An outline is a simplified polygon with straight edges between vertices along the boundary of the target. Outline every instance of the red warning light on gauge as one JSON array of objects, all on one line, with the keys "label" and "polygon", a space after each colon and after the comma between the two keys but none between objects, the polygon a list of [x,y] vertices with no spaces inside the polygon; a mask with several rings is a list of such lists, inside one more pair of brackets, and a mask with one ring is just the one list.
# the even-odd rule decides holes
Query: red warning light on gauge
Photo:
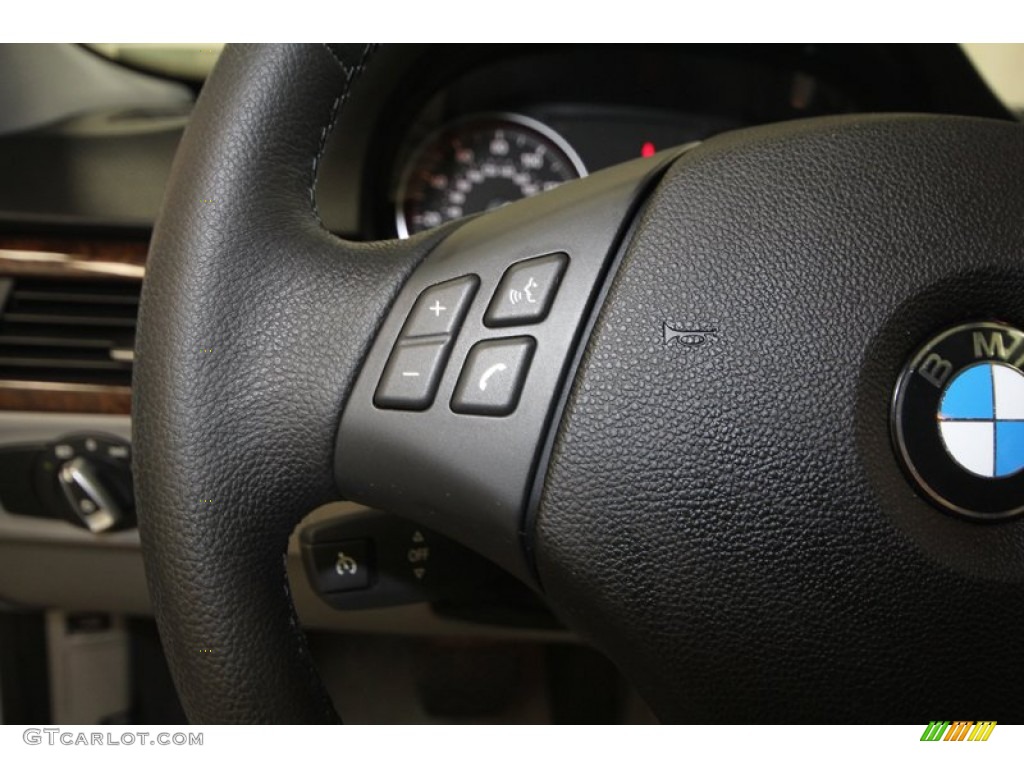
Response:
[{"label": "red warning light on gauge", "polygon": [[641,148],[641,157],[646,158],[653,156],[656,152],[656,148],[653,142],[648,141],[644,142]]}]

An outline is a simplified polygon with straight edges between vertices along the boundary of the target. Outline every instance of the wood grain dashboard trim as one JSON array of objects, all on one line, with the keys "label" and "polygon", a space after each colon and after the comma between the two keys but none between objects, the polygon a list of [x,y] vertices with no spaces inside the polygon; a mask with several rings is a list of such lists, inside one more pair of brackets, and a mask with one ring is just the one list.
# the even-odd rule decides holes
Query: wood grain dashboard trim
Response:
[{"label": "wood grain dashboard trim", "polygon": [[0,380],[0,410],[106,414],[127,415],[131,409],[131,391],[129,387],[116,387],[66,383]]},{"label": "wood grain dashboard trim", "polygon": [[145,271],[143,265],[124,262],[84,259],[74,255],[61,253],[0,249],[0,276],[9,277],[18,277],[22,276],[41,277],[112,279],[141,280]]}]

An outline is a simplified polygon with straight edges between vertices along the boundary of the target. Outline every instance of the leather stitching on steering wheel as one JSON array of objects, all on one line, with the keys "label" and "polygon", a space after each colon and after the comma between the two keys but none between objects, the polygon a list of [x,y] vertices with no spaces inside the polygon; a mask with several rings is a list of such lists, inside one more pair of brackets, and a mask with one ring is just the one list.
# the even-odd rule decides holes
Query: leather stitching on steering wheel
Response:
[{"label": "leather stitching on steering wheel", "polygon": [[362,53],[353,65],[347,67],[329,44],[322,44],[345,75],[345,82],[341,90],[334,100],[330,109],[328,118],[321,130],[319,145],[313,159],[309,193],[310,204],[314,215],[319,225],[323,227],[316,200],[315,190],[320,162],[326,147],[327,139],[333,128],[341,108],[347,100],[354,82],[363,71],[370,56],[376,47],[376,44],[369,43],[364,45]]}]

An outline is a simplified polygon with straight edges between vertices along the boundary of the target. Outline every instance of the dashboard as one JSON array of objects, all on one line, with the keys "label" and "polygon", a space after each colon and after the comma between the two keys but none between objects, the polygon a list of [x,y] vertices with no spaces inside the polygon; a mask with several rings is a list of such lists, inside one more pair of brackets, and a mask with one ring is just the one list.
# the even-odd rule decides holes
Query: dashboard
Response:
[{"label": "dashboard", "polygon": [[[624,161],[742,127],[822,115],[882,111],[981,112],[997,118],[1007,116],[954,46],[720,46],[596,46],[458,46],[428,53],[408,50],[389,65],[403,71],[401,89],[374,88],[376,103],[367,107],[377,115],[372,130],[342,122],[336,132],[347,146],[362,146],[362,174],[353,174],[352,157],[328,151],[318,192],[322,217],[331,229],[371,239],[391,237],[431,225],[469,214]],[[501,126],[525,144],[498,158],[485,146]],[[541,162],[534,172],[520,158],[528,147],[550,153],[552,164]],[[479,182],[471,180],[489,172],[509,175]]]},{"label": "dashboard", "polygon": [[[686,46],[444,46],[390,46],[368,69],[327,141],[315,189],[317,211],[326,228],[347,238],[366,240],[409,236],[452,220],[480,213],[618,163],[748,126],[829,114],[885,111],[958,113],[1005,119],[1010,117],[956,46],[806,45]],[[129,450],[134,324],[148,241],[197,84],[169,84],[162,102],[152,82],[145,106],[104,104],[0,135],[0,323],[0,598],[18,604],[136,613],[149,612],[126,466]],[[312,580],[305,578],[298,535],[289,556],[297,609],[307,627],[407,632],[491,631],[557,632],[541,609],[500,579],[493,580],[495,601],[476,594],[471,606],[453,609],[450,601],[355,612],[338,611],[319,598]],[[98,529],[68,506],[82,503],[82,481],[70,492],[60,474],[70,462],[106,488],[121,513],[114,523]],[[305,527],[333,524],[356,510],[340,504],[314,512]],[[147,77],[107,63],[109,79]],[[90,459],[94,450],[106,451],[103,462]]]}]

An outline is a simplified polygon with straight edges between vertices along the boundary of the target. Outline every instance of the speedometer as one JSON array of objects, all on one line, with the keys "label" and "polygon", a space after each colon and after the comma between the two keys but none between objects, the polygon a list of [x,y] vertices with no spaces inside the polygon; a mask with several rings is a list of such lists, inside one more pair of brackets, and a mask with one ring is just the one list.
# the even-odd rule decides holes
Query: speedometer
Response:
[{"label": "speedometer", "polygon": [[461,217],[490,210],[552,188],[566,181],[586,176],[585,167],[573,148],[551,128],[536,120],[520,115],[502,113],[475,116],[451,123],[433,134],[413,152],[400,179],[397,202],[396,223],[398,234],[405,237]]}]

